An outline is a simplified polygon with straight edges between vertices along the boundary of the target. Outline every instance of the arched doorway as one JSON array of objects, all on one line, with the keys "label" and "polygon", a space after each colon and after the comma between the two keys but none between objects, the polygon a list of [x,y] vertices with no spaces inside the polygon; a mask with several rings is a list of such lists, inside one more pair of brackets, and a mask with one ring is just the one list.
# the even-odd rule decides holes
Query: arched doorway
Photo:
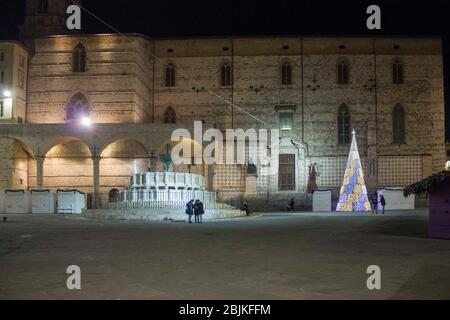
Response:
[{"label": "arched doorway", "polygon": [[109,203],[114,203],[118,201],[119,191],[117,188],[114,188],[109,191]]}]

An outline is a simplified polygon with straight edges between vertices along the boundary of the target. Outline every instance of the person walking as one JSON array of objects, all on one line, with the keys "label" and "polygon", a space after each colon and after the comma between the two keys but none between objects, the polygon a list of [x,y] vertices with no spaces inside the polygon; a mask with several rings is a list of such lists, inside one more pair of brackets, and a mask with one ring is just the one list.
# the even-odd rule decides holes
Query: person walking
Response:
[{"label": "person walking", "polygon": [[192,216],[194,212],[193,209],[194,211],[193,205],[194,207],[194,201],[193,199],[189,201],[186,205],[186,209],[185,213],[189,215],[188,216],[189,218],[188,223],[192,223]]},{"label": "person walking", "polygon": [[373,213],[378,214],[378,208],[377,210],[378,203],[377,194],[374,192],[371,193],[372,210],[372,215]]},{"label": "person walking", "polygon": [[385,212],[385,207],[386,203],[385,199],[383,195],[380,195],[380,203],[382,206],[382,214],[386,213]]}]

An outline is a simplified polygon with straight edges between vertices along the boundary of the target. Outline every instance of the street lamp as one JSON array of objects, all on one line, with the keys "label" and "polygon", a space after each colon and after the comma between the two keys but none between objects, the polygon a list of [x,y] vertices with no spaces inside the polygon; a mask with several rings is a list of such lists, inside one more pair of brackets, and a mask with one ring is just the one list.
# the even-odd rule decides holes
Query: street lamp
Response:
[{"label": "street lamp", "polygon": [[9,98],[11,97],[11,91],[9,90],[4,90],[3,93],[4,97]]},{"label": "street lamp", "polygon": [[86,127],[90,127],[92,123],[91,119],[88,117],[82,117],[81,120],[81,124]]}]

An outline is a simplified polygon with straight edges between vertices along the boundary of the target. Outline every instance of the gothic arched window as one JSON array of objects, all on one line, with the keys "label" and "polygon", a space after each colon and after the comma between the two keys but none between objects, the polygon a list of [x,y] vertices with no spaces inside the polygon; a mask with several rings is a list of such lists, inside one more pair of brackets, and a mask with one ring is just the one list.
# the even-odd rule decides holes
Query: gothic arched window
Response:
[{"label": "gothic arched window", "polygon": [[168,87],[174,87],[175,85],[175,67],[173,63],[170,63],[166,65],[165,74],[165,86]]},{"label": "gothic arched window", "polygon": [[72,71],[75,72],[85,72],[86,70],[86,50],[84,46],[80,43],[75,46],[75,47],[72,54]]},{"label": "gothic arched window", "polygon": [[72,120],[81,118],[89,115],[89,105],[88,101],[85,96],[81,93],[75,93],[77,94],[73,95],[68,104],[66,108],[66,120]]},{"label": "gothic arched window", "polygon": [[338,143],[341,144],[346,144],[350,143],[350,113],[348,107],[344,104],[343,104],[339,107],[338,120]]},{"label": "gothic arched window", "polygon": [[392,116],[393,122],[392,121],[393,135],[393,143],[398,144],[402,144],[406,143],[405,140],[405,113],[403,108],[400,104],[396,104],[394,107]]},{"label": "gothic arched window", "polygon": [[168,107],[165,111],[164,116],[164,123],[171,124],[176,123],[176,115],[175,111],[172,107]]},{"label": "gothic arched window", "polygon": [[291,85],[292,83],[292,68],[288,62],[286,61],[285,61],[282,66],[282,84],[285,85]]},{"label": "gothic arched window", "polygon": [[395,60],[392,66],[393,70],[393,83],[395,84],[399,84],[403,83],[403,67],[399,60]]},{"label": "gothic arched window", "polygon": [[344,60],[340,60],[338,64],[338,68],[337,72],[338,78],[338,84],[348,84],[349,82],[349,68],[348,63]]},{"label": "gothic arched window", "polygon": [[48,0],[38,0],[37,11],[39,13],[48,13]]},{"label": "gothic arched window", "polygon": [[229,62],[223,62],[221,66],[221,86],[230,86],[232,82],[232,73],[231,66]]}]

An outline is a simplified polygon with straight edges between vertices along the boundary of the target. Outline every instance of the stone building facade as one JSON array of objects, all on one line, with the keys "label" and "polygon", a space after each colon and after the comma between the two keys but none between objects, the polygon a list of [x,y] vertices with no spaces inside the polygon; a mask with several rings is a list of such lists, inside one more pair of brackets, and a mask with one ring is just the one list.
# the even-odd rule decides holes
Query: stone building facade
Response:
[{"label": "stone building facade", "polygon": [[[235,37],[183,39],[151,39],[139,34],[118,35],[112,34],[63,34],[57,8],[48,0],[48,13],[35,10],[30,0],[23,30],[25,44],[30,48],[25,123],[0,125],[0,145],[2,157],[9,163],[2,161],[0,188],[57,188],[70,187],[96,194],[127,187],[131,173],[163,169],[157,158],[175,128],[192,128],[194,120],[203,121],[203,128],[281,129],[279,168],[273,176],[258,175],[256,183],[258,195],[275,194],[288,196],[305,192],[310,168],[314,167],[318,173],[317,181],[318,187],[338,187],[342,182],[353,128],[357,133],[357,140],[368,187],[372,189],[382,186],[405,186],[442,169],[445,162],[443,70],[441,38],[335,37]],[[245,195],[247,170],[245,165],[194,165],[190,166],[175,166],[174,170],[205,174],[209,188],[228,196]],[[83,117],[92,121],[92,126],[84,128],[78,123]],[[256,116],[261,122],[240,110]],[[257,168],[258,174],[265,168]]]},{"label": "stone building facade", "polygon": [[0,41],[0,84],[1,88],[0,95],[0,124],[3,123],[9,122],[13,119],[17,122],[21,123],[25,121],[26,113],[27,72],[28,58],[29,53],[27,48],[17,41]]}]

